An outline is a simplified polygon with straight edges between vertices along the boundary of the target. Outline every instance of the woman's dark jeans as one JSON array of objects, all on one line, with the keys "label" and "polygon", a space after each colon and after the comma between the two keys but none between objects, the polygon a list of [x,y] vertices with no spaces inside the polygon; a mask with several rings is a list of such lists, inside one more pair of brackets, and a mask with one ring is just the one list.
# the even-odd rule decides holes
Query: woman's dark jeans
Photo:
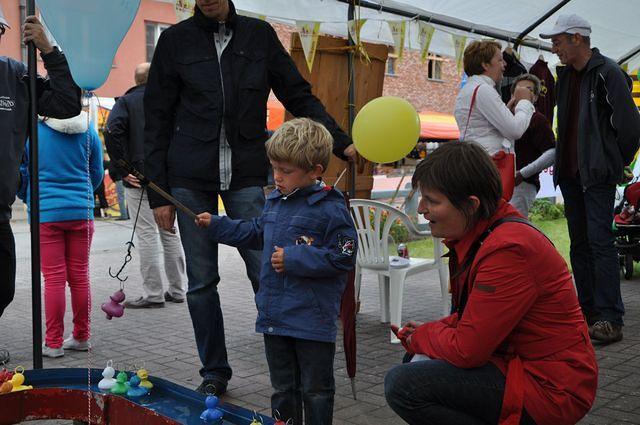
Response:
[{"label": "woman's dark jeans", "polygon": [[[412,425],[480,425],[497,424],[500,416],[505,383],[505,377],[497,367],[489,363],[482,367],[470,369],[461,369],[441,360],[426,360],[396,366],[387,373],[385,380],[385,394],[388,404],[403,420]],[[519,424],[525,425],[536,424],[524,410]]]}]

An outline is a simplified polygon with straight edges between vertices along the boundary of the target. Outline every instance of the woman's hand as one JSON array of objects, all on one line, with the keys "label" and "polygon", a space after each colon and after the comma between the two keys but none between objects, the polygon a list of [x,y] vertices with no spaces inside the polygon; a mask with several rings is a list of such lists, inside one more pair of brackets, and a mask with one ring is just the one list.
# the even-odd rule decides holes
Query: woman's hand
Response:
[{"label": "woman's hand", "polygon": [[531,102],[533,102],[533,94],[527,87],[521,86],[517,86],[514,91],[513,98],[515,99],[515,103],[517,106],[517,103],[521,100],[527,100]]}]

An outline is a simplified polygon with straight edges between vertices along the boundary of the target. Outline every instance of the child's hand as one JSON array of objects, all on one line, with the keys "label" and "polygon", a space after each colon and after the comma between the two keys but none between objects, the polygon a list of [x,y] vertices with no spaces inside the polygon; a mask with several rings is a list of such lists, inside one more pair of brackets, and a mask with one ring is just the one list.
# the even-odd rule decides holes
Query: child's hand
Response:
[{"label": "child's hand", "polygon": [[272,255],[271,260],[272,265],[276,272],[281,273],[285,272],[284,263],[284,249],[277,246],[274,246],[274,251]]},{"label": "child's hand", "polygon": [[211,214],[206,212],[197,215],[197,218],[195,222],[198,227],[205,228],[209,226],[211,222]]}]

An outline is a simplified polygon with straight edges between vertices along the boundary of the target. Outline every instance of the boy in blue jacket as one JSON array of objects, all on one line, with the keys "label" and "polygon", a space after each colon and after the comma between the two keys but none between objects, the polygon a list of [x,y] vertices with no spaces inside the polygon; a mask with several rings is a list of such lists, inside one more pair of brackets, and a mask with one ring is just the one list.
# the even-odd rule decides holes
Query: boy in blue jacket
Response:
[{"label": "boy in blue jacket", "polygon": [[266,144],[266,150],[273,169],[276,188],[268,197],[262,215],[252,220],[236,220],[204,213],[198,215],[197,225],[208,228],[207,232],[214,240],[228,245],[263,251],[259,292],[255,295],[258,312],[256,331],[264,334],[265,350],[274,392],[271,401],[272,410],[285,420],[292,419],[294,424],[302,424],[303,408],[306,424],[332,424],[335,384],[333,373],[337,317],[348,271],[354,267],[356,258],[356,231],[342,194],[334,188],[325,185],[318,180],[326,169],[332,152],[332,137],[325,127],[307,118],[299,118],[284,123]]}]

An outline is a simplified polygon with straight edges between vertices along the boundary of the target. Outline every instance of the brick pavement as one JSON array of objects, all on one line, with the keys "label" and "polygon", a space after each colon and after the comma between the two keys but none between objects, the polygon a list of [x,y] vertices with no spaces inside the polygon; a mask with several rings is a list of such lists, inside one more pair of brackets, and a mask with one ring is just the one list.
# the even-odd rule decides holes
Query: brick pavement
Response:
[{"label": "brick pavement", "polygon": [[[199,363],[186,304],[167,304],[165,309],[127,310],[123,318],[107,321],[99,307],[119,285],[107,275],[108,266],[119,267],[124,255],[124,243],[130,235],[130,223],[98,221],[92,251],[91,265],[93,308],[92,313],[93,347],[91,359],[84,353],[68,352],[60,359],[44,359],[44,367],[103,367],[110,358],[120,367],[144,364],[151,374],[194,389],[199,383]],[[402,423],[386,405],[383,394],[383,380],[386,371],[401,360],[403,348],[388,343],[388,327],[379,323],[378,285],[375,275],[365,275],[363,280],[362,305],[357,324],[358,346],[357,401],[353,400],[346,372],[341,339],[337,344],[335,367],[337,389],[334,424],[397,424]],[[254,332],[255,311],[250,285],[245,275],[244,266],[236,250],[222,245],[219,253],[222,282],[219,286],[224,314],[230,362],[235,372],[224,400],[264,413],[268,413],[270,387],[261,336]],[[621,343],[597,349],[600,366],[600,383],[596,405],[581,424],[597,424],[640,423],[640,307],[640,283],[636,280],[623,283],[623,294],[627,307],[625,338]],[[11,366],[32,366],[29,242],[28,229],[25,222],[15,222],[18,263],[16,298],[0,321],[0,345],[11,351]],[[403,317],[423,321],[435,319],[439,310],[437,272],[427,273],[407,279]],[[125,290],[129,298],[139,295],[139,278],[137,257],[134,250],[134,259],[127,269],[129,277]],[[66,315],[65,329],[71,329],[70,313]]]}]

